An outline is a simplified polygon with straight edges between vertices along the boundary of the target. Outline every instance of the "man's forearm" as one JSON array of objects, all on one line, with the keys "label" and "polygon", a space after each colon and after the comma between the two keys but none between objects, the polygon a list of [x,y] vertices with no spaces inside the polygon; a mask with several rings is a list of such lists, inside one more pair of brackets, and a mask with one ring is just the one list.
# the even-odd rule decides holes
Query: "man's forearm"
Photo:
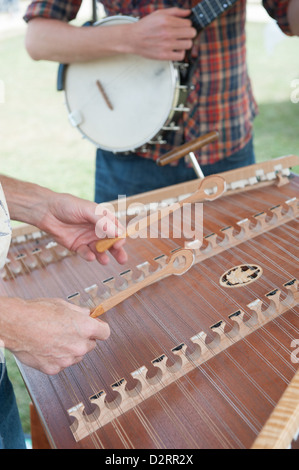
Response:
[{"label": "man's forearm", "polygon": [[293,34],[299,36],[299,0],[290,0],[290,2],[288,8],[288,13],[287,13],[290,26],[290,28]]},{"label": "man's forearm", "polygon": [[67,64],[88,61],[117,54],[133,54],[152,59],[171,60],[182,60],[186,50],[192,48],[192,41],[197,34],[188,17],[191,11],[174,7],[158,10],[142,18],[138,21],[123,24],[89,27],[78,27],[55,19],[39,18],[34,18],[29,21],[26,37],[26,49],[34,60],[49,60]]},{"label": "man's forearm", "polygon": [[29,21],[26,36],[26,48],[31,57],[35,60],[46,60],[64,63],[82,62],[113,54],[120,52],[127,52],[125,48],[125,38],[129,33],[128,29],[129,25],[110,26],[113,28],[113,34],[109,34],[110,31],[106,28],[98,27],[79,27],[71,25],[55,19],[36,18]]},{"label": "man's forearm", "polygon": [[47,210],[47,202],[52,193],[53,192],[36,184],[25,182],[2,175],[0,175],[0,181],[2,185],[10,214],[11,219],[38,226],[43,217],[44,217]]}]

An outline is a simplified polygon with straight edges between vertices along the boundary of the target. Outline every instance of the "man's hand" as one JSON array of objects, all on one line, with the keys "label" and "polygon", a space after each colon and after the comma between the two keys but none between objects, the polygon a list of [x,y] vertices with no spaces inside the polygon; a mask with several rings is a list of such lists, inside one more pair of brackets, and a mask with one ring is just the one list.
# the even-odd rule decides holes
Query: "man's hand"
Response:
[{"label": "man's hand", "polygon": [[[101,233],[105,236],[113,238],[120,237],[125,231],[113,213],[106,209],[99,210],[100,206],[95,203],[88,201],[66,194],[61,194],[53,193],[48,202],[48,208],[40,224],[44,231],[51,234],[58,243],[77,253],[87,261],[92,261],[96,259],[102,264],[107,264],[109,260],[107,253],[98,253],[95,247],[96,243],[99,239],[97,235]],[[119,264],[124,264],[127,260],[127,256],[123,247],[125,239],[116,242],[109,251]]]},{"label": "man's hand", "polygon": [[[12,219],[30,224],[52,235],[56,242],[71,250],[76,252],[87,261],[97,260],[102,264],[106,264],[110,261],[107,253],[97,253],[95,246],[102,231],[105,236],[113,238],[121,236],[124,231],[114,214],[106,210],[101,213],[96,203],[67,194],[57,193],[36,184],[25,182],[1,175],[0,179],[5,193],[10,214]],[[126,240],[122,239],[116,243],[109,251],[120,264],[124,264],[127,260],[127,256],[123,246]]]},{"label": "man's hand", "polygon": [[110,330],[108,324],[98,319],[94,319],[89,316],[89,309],[79,307],[60,299],[39,299],[31,301],[24,301],[20,299],[1,298],[1,310],[6,309],[6,314],[2,315],[0,310],[0,321],[1,327],[0,338],[3,342],[5,347],[11,351],[23,363],[40,371],[50,375],[56,374],[65,368],[81,361],[86,354],[95,348],[97,340],[106,340],[110,334]]},{"label": "man's hand", "polygon": [[187,18],[192,11],[176,8],[170,8],[155,11],[137,22],[130,25],[132,33],[131,37],[127,37],[131,44],[132,52],[139,55],[152,59],[179,61],[184,59],[186,51],[192,48],[193,40],[197,34],[196,29],[192,27],[191,21]]}]

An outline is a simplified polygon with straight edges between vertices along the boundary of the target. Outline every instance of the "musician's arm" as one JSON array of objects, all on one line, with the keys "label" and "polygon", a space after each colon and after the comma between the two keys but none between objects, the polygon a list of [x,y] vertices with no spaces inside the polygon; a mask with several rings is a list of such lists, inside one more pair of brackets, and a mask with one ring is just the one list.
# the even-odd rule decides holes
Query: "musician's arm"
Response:
[{"label": "musician's arm", "polygon": [[[22,181],[2,175],[0,179],[5,195],[11,218],[26,223],[33,225],[52,235],[56,241],[70,250],[76,252],[86,260],[91,261],[96,259],[103,264],[107,264],[109,259],[106,253],[101,254],[97,252],[95,246],[99,236],[115,237],[120,235],[123,230],[114,214],[110,211],[100,212],[99,207],[96,203],[67,194],[58,193],[36,184]],[[120,240],[112,248],[110,252],[121,265],[127,261],[127,256],[123,248],[124,240]]]},{"label": "musician's arm", "polygon": [[[56,374],[65,368],[82,360],[85,355],[96,347],[96,340],[106,340],[110,334],[110,329],[108,324],[100,320],[91,318],[89,309],[77,306],[58,298],[43,298],[32,300],[27,300],[16,297],[1,296],[0,301],[0,346],[11,351],[20,361],[47,374]],[[34,223],[37,227],[48,224],[41,223],[50,207],[46,201],[50,201],[55,193],[37,185],[16,180],[2,175],[0,179],[5,194],[10,214],[13,218],[26,222]],[[75,226],[74,213],[70,214]],[[70,227],[65,227],[66,231],[73,226],[70,223]],[[60,231],[62,226],[55,225]],[[63,197],[59,196],[59,197],[63,205]],[[58,212],[52,209],[53,214]],[[71,213],[71,207],[68,208]]]},{"label": "musician's arm", "polygon": [[35,60],[46,60],[64,63],[82,62],[88,60],[92,60],[102,56],[125,52],[125,42],[121,38],[127,36],[128,25],[121,25],[113,28],[113,34],[100,28],[82,27],[82,28],[54,19],[50,19],[37,17],[31,20],[28,24],[25,43],[26,48],[31,57]]},{"label": "musician's arm", "polygon": [[174,8],[159,10],[134,23],[101,27],[78,27],[56,19],[38,17],[29,19],[25,42],[28,53],[35,60],[48,60],[63,63],[81,62],[119,53],[131,53],[154,59],[171,60],[182,60],[186,50],[192,47],[192,39],[196,36],[196,31],[191,25],[191,21],[185,17],[190,15],[190,10]]}]

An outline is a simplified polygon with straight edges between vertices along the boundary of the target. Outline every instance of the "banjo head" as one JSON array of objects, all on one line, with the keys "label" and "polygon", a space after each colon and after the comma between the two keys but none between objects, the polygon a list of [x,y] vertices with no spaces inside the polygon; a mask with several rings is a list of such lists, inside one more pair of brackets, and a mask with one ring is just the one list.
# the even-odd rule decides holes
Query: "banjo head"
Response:
[{"label": "banjo head", "polygon": [[[70,121],[81,133],[98,147],[108,151],[120,152],[133,150],[145,144],[155,136],[167,122],[177,99],[177,89],[178,73],[172,62],[147,59],[139,56],[128,54],[119,54],[113,56],[82,63],[76,63],[69,65],[66,69],[64,86],[67,106]],[[114,16],[96,23],[94,27],[101,27],[138,21],[132,17]]]}]

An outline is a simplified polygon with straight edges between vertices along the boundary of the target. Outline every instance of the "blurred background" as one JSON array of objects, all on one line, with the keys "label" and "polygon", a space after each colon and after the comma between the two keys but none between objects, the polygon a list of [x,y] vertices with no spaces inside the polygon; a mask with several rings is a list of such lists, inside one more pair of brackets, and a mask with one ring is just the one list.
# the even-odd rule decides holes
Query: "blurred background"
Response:
[{"label": "blurred background", "polygon": [[[94,183],[95,148],[74,129],[69,123],[64,102],[64,94],[56,90],[58,64],[43,61],[33,62],[25,51],[24,40],[26,25],[22,18],[28,4],[28,0],[0,0],[0,173],[37,183],[61,192],[69,192],[80,197],[93,199]],[[259,0],[248,0],[247,35],[248,64],[254,92],[260,111],[254,125],[256,157],[259,162],[290,154],[299,155],[299,62],[298,58],[299,38],[285,36],[263,8]],[[9,374],[15,388],[25,434],[30,435],[29,408],[30,399],[11,355],[6,353]],[[75,23],[79,25],[91,17],[91,0],[84,0],[79,15]],[[299,174],[299,166],[293,170]],[[30,437],[28,437],[28,447],[30,447]]]}]

